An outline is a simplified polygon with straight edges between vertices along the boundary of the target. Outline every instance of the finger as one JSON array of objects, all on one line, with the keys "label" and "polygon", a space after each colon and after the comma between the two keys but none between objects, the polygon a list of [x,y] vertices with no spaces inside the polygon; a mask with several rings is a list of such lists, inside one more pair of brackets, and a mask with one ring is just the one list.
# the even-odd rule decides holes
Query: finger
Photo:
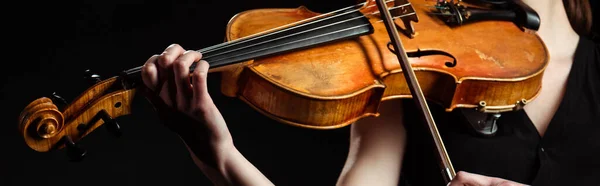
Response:
[{"label": "finger", "polygon": [[145,86],[149,88],[150,90],[155,91],[161,87],[157,87],[159,82],[158,71],[157,67],[156,62],[159,56],[160,55],[154,55],[148,59],[145,63],[141,69],[143,84],[144,82]]},{"label": "finger", "polygon": [[174,75],[175,79],[175,83],[177,87],[177,96],[176,100],[180,110],[185,110],[189,104],[187,102],[190,98],[192,92],[191,88],[190,78],[190,74],[189,70],[192,63],[201,59],[202,55],[198,52],[189,50],[185,52],[185,53],[177,58],[173,64]]},{"label": "finger", "polygon": [[179,56],[185,52],[185,51],[180,45],[176,44],[171,44],[173,45],[168,46],[160,55],[157,60],[157,63],[159,67],[159,77],[161,81],[166,81],[171,75],[171,68],[172,64]]},{"label": "finger", "polygon": [[462,186],[467,185],[472,186],[470,185],[477,186],[481,186],[490,185],[491,183],[491,177],[470,173],[463,171],[459,171],[449,185],[452,186]]},{"label": "finger", "polygon": [[170,67],[173,62],[181,55],[186,51],[179,45],[177,44],[172,44],[166,48],[160,56],[158,60],[158,64],[161,68],[165,68]]},{"label": "finger", "polygon": [[172,86],[172,81],[165,81],[160,84],[160,90],[159,97],[163,100],[166,105],[172,108],[174,107],[173,98],[172,94],[173,96],[175,93],[171,90],[174,90],[174,86]]},{"label": "finger", "polygon": [[192,77],[193,95],[194,101],[195,99],[197,103],[202,103],[207,100],[210,100],[210,96],[208,92],[207,83],[207,77],[209,66],[209,64],[204,60],[202,60],[197,63],[196,67],[193,72]]},{"label": "finger", "polygon": [[[176,91],[176,86],[174,82],[172,69],[172,65],[175,60],[186,51],[180,45],[176,44],[172,44],[165,49],[163,53],[159,56],[157,60],[159,77],[159,82],[164,83],[161,92],[161,97],[166,101],[164,102],[175,103]],[[166,86],[166,89],[163,88]],[[172,104],[168,105],[173,106]]]}]

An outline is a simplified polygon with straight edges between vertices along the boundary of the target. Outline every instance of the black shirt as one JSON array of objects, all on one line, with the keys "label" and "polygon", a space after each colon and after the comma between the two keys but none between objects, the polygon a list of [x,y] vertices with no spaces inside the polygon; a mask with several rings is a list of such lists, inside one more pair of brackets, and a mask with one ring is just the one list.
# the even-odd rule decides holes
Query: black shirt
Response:
[{"label": "black shirt", "polygon": [[[467,125],[460,123],[465,121],[459,111],[447,113],[432,103],[430,107],[443,139],[447,150],[456,172],[463,171],[515,181],[521,183],[535,185],[600,185],[600,46],[588,39],[582,37],[578,43],[573,64],[567,82],[565,95],[557,111],[551,121],[544,136],[541,137],[524,110],[505,113],[497,120],[498,129],[494,137],[483,137],[474,135]],[[406,125],[408,142],[402,170],[401,185],[444,185],[433,144],[428,130],[424,124],[415,122],[415,118],[407,118]],[[405,110],[405,116],[418,116],[417,112],[411,108]],[[411,100],[405,100],[406,105],[415,105]]]}]

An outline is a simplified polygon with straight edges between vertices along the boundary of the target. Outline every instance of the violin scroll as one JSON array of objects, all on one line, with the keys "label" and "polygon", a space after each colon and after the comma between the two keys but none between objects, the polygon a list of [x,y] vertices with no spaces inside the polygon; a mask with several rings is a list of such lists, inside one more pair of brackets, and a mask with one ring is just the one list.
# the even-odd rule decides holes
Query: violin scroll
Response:
[{"label": "violin scroll", "polygon": [[[40,98],[30,103],[21,113],[19,120],[19,132],[24,138],[27,145],[31,148],[39,152],[46,152],[55,149],[60,149],[66,147],[74,147],[75,142],[79,140],[103,124],[107,124],[107,129],[115,135],[120,136],[121,134],[119,130],[122,127],[116,123],[115,119],[121,116],[131,114],[131,104],[137,89],[124,89],[118,77],[114,77],[109,79],[99,82],[82,93],[82,94],[69,104],[60,109],[55,104],[52,99],[45,97]],[[68,154],[72,154],[72,148],[68,148]]]},{"label": "violin scroll", "polygon": [[24,136],[28,136],[34,139],[47,139],[52,137],[59,133],[63,129],[64,123],[64,118],[63,114],[59,111],[57,106],[52,102],[52,100],[46,97],[42,97],[30,103],[23,111],[20,116],[20,121],[19,128],[21,132]]}]

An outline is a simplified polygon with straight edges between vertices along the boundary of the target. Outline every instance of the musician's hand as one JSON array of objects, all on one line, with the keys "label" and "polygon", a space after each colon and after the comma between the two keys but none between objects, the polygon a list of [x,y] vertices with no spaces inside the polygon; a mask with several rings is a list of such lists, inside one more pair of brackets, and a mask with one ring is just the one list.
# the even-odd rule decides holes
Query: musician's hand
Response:
[{"label": "musician's hand", "polygon": [[[149,58],[142,69],[142,78],[146,87],[141,90],[155,107],[165,125],[179,135],[188,148],[195,163],[215,185],[274,185],[236,149],[232,141],[231,135],[222,116],[209,95],[206,82],[209,66],[207,62],[201,60],[202,56],[199,52],[185,50],[177,44],[173,44],[165,49],[163,53]],[[193,62],[198,62],[194,71],[190,74],[189,69]]]},{"label": "musician's hand", "polygon": [[470,173],[462,171],[459,171],[454,178],[448,185],[451,186],[524,186],[524,184],[519,183],[499,178],[494,177],[490,177],[477,174]]},{"label": "musician's hand", "polygon": [[[150,100],[157,110],[162,120],[168,128],[176,132],[200,159],[209,163],[225,149],[233,146],[231,136],[224,120],[218,109],[216,107],[207,90],[207,84],[206,80],[209,66],[206,61],[201,60],[202,54],[195,51],[186,51],[180,45],[174,44],[166,48],[162,54],[152,56],[147,60],[142,69],[142,79],[147,88],[151,90]],[[193,62],[198,62],[194,71],[190,73],[189,69]]]}]

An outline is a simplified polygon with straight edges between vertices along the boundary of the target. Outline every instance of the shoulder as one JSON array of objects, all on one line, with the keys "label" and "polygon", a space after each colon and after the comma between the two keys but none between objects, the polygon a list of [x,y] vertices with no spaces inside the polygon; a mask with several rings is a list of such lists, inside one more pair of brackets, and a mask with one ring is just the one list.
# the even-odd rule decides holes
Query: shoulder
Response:
[{"label": "shoulder", "polygon": [[[577,95],[582,96],[578,99],[587,99],[587,101],[585,102],[596,103],[595,105],[600,105],[600,84],[600,43],[590,38],[581,37],[578,47],[575,54],[574,63],[572,71],[570,78],[572,79],[570,83],[571,88],[577,89],[579,93]],[[599,113],[600,111],[600,107],[595,107]]]},{"label": "shoulder", "polygon": [[594,52],[598,52],[600,48],[600,35],[596,36],[591,36],[587,37],[585,36],[580,36],[578,47],[578,50],[586,49],[590,49]]},{"label": "shoulder", "polygon": [[[578,62],[584,62],[585,66],[589,68],[595,69],[600,71],[600,36],[596,37],[580,37],[579,43],[577,49],[576,48],[575,58],[574,60]],[[588,66],[591,65],[593,66]]]}]

